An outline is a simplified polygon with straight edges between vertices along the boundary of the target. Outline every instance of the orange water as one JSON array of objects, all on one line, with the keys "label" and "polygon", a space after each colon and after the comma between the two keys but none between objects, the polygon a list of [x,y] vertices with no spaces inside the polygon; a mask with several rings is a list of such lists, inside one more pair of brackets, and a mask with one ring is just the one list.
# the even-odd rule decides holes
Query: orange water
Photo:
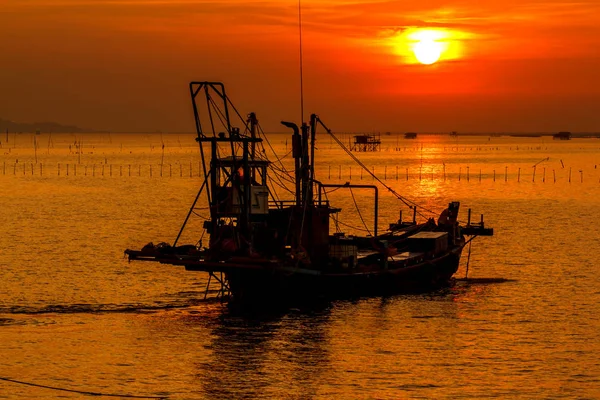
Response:
[{"label": "orange water", "polygon": [[[512,281],[500,284],[458,284],[453,288],[433,294],[339,301],[313,308],[240,317],[216,300],[203,301],[207,276],[164,265],[128,262],[122,257],[124,248],[138,248],[148,242],[173,241],[200,186],[198,149],[192,134],[12,135],[0,135],[0,192],[2,196],[0,249],[0,377],[78,390],[139,395],[166,395],[175,399],[204,398],[428,398],[600,398],[600,342],[600,281],[598,274],[600,196],[600,139],[580,139],[562,142],[547,138],[418,136],[417,141],[383,135],[381,152],[357,154],[367,166],[396,191],[436,212],[455,199],[462,202],[461,219],[466,220],[466,208],[472,208],[474,220],[483,212],[486,224],[495,228],[496,237],[475,239],[468,272],[471,277],[503,277]],[[372,178],[360,170],[324,135],[317,140],[317,179],[343,183],[351,179],[353,183],[376,184]],[[350,233],[373,227],[371,190],[337,191],[327,194],[334,205],[343,207],[340,228]],[[0,381],[0,398],[75,398],[79,395]],[[413,218],[407,208],[380,185],[380,230],[396,219],[401,208],[405,219]],[[194,216],[180,243],[196,243],[202,220]],[[270,135],[270,142],[280,155],[286,154],[286,135]],[[465,275],[466,253],[458,276]],[[361,212],[354,211],[353,194]],[[74,144],[84,142],[81,152]]]}]

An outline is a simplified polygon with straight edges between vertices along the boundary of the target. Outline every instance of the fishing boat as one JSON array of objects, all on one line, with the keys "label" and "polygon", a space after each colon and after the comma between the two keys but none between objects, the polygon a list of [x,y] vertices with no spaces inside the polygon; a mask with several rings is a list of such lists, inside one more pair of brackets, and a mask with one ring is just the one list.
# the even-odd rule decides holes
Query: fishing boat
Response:
[{"label": "fishing boat", "polygon": [[[224,85],[219,82],[191,82],[190,89],[203,172],[203,182],[173,244],[146,245],[140,250],[125,250],[130,261],[151,261],[183,267],[187,270],[209,273],[207,292],[212,282],[218,282],[220,294],[235,302],[277,302],[285,299],[302,300],[348,296],[379,295],[430,290],[448,285],[459,266],[462,251],[476,236],[491,236],[494,230],[485,226],[483,219],[475,223],[471,222],[469,209],[467,224],[458,223],[460,204],[452,201],[437,218],[428,218],[417,224],[417,216],[423,210],[399,194],[366,168],[377,184],[323,183],[315,175],[315,146],[318,128],[331,137],[355,162],[364,167],[360,161],[314,113],[308,123],[281,122],[291,133],[293,171],[287,171],[281,157],[275,155],[267,156],[267,149],[272,149],[253,112],[243,118],[226,94]],[[373,224],[370,234],[363,235],[346,233],[335,229],[332,223],[340,211],[327,197],[328,190],[370,190],[373,194]],[[381,232],[378,226],[379,210],[379,191],[382,187],[412,208],[412,220],[403,221],[402,216]],[[177,245],[191,216],[199,213],[201,195],[206,196],[207,216],[197,237],[209,237],[207,246],[198,244]],[[206,100],[206,108],[199,106],[199,99]]]}]

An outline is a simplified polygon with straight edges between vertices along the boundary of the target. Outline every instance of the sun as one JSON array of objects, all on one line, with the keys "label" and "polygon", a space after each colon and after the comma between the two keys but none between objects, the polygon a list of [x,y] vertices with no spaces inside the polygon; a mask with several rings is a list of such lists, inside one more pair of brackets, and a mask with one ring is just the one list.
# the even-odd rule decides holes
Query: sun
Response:
[{"label": "sun", "polygon": [[413,51],[416,58],[421,64],[429,65],[434,63],[439,60],[442,53],[443,47],[441,43],[431,38],[421,38],[418,42],[414,44]]},{"label": "sun", "polygon": [[439,63],[444,63],[462,59],[464,56],[464,41],[472,39],[476,37],[470,33],[452,29],[442,28],[408,27],[406,29],[389,36],[389,41],[385,41],[385,45],[389,46],[393,52],[401,58],[401,63],[411,65],[417,64],[424,65],[429,65]]}]

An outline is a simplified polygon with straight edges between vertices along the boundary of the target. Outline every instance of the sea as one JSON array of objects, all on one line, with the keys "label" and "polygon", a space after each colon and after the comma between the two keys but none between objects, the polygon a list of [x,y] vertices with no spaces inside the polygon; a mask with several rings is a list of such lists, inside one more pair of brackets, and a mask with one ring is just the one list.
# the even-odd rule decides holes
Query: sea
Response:
[{"label": "sea", "polygon": [[[494,237],[478,237],[465,249],[454,285],[436,292],[324,301],[316,305],[277,307],[245,311],[230,307],[204,273],[162,264],[128,261],[123,251],[161,242],[173,244],[187,215],[192,215],[177,244],[208,244],[201,225],[208,214],[204,194],[189,213],[203,181],[198,144],[193,133],[109,134],[0,134],[0,399],[87,398],[92,395],[129,398],[222,399],[600,399],[600,138],[553,140],[551,136],[471,135],[418,135],[414,140],[395,133],[381,133],[376,151],[351,152],[365,166],[364,170],[325,132],[316,136],[316,177],[322,182],[374,185],[379,188],[379,233],[392,222],[435,217],[452,201],[461,201],[460,219],[481,222],[494,229]],[[358,188],[331,190],[326,194],[332,205],[344,209],[330,228],[350,234],[374,232],[374,191]],[[278,175],[273,186],[284,199],[286,181],[282,171],[292,166],[290,135],[272,133],[259,153],[273,159]],[[353,145],[353,134],[344,133],[338,139],[349,148]],[[418,204],[415,214],[404,202]]]}]

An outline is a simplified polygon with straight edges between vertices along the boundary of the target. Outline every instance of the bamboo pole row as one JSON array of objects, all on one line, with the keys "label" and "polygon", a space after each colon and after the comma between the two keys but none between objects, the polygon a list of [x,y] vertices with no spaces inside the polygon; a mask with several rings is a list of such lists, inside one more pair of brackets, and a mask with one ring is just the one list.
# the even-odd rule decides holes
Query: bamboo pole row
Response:
[{"label": "bamboo pole row", "polygon": [[[484,179],[492,178],[494,182],[499,181],[509,182],[509,167],[505,166],[503,170],[499,171],[493,169],[491,173],[479,169],[477,173],[473,174],[469,165],[464,170],[462,166],[458,166],[458,172],[450,173],[446,173],[446,165],[444,164],[441,170],[435,171],[431,169],[425,172],[423,167],[417,167],[417,172],[411,171],[407,168],[401,169],[397,166],[390,168],[383,166],[383,175],[377,175],[375,166],[370,171],[380,179],[387,180],[410,180],[410,177],[416,178],[420,181],[427,179],[432,180],[439,179],[445,181],[455,177],[459,181],[481,181]],[[337,171],[329,166],[328,171],[328,179],[352,179],[357,178],[361,180],[372,178],[371,174],[365,173],[360,167],[358,176],[353,176],[352,167],[348,167],[348,174],[342,174],[342,166],[338,166]],[[557,176],[556,169],[551,169],[545,167],[541,169],[541,176],[537,175],[537,180],[543,183],[547,181],[557,182]],[[517,182],[527,179],[526,173],[526,169],[518,167],[516,177]],[[569,166],[568,171],[568,182],[571,183],[575,178],[573,168]],[[532,167],[531,181],[535,183],[536,179],[537,166]],[[579,181],[583,184],[583,170],[579,169]]]},{"label": "bamboo pole row", "polygon": [[175,176],[184,177],[200,177],[202,173],[202,167],[199,162],[195,170],[192,162],[185,166],[182,164],[160,164],[156,165],[148,164],[120,164],[116,165],[110,164],[71,164],[59,163],[48,173],[48,165],[41,163],[19,163],[7,164],[5,161],[2,165],[2,175],[34,175],[41,176],[51,174],[58,176],[90,176],[94,177],[99,176],[135,176],[139,177],[146,176],[171,177]]},{"label": "bamboo pole row", "polygon": [[[512,168],[510,174],[508,165],[498,170],[494,169],[485,172],[481,169],[473,171],[471,166],[454,166],[454,172],[447,171],[447,167],[444,163],[441,168],[435,169],[421,167],[405,168],[387,166],[371,167],[368,174],[363,168],[349,166],[345,168],[328,166],[327,179],[350,180],[374,180],[370,173],[383,180],[408,181],[412,179],[425,180],[453,180],[470,182],[490,179],[494,181],[512,181],[551,182],[556,183],[559,179],[556,169],[542,168],[535,166],[531,168],[516,168]],[[177,164],[80,164],[58,163],[55,168],[48,168],[47,164],[37,163],[19,163],[7,164],[5,161],[2,165],[2,175],[39,176],[47,175],[66,176],[83,176],[100,177],[104,176],[151,177],[200,177],[202,173],[201,163]],[[569,183],[577,181],[583,184],[584,178],[584,171],[580,169],[574,171],[572,167],[560,169],[568,172],[565,178]],[[317,170],[317,176],[323,176],[324,170]]]}]

